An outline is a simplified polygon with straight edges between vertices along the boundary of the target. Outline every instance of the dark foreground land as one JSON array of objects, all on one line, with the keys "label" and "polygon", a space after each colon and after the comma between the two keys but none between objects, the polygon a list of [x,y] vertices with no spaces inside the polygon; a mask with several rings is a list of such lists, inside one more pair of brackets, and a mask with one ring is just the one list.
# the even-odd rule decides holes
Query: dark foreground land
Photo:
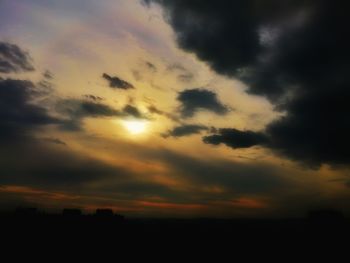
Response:
[{"label": "dark foreground land", "polygon": [[131,236],[133,235],[141,237],[180,237],[193,238],[209,236],[224,237],[229,237],[234,236],[242,239],[261,238],[265,239],[267,234],[269,237],[298,236],[308,237],[312,238],[333,235],[344,235],[350,233],[350,220],[344,217],[341,213],[330,211],[318,211],[310,213],[305,218],[295,219],[129,219],[108,210],[102,210],[90,215],[83,215],[79,210],[64,210],[62,214],[49,214],[37,212],[35,209],[18,210],[13,213],[0,213],[0,223],[1,233],[15,233],[20,236],[25,234],[48,235],[63,236],[77,238],[89,235]]},{"label": "dark foreground land", "polygon": [[34,210],[22,212],[1,214],[0,219],[1,234],[2,240],[6,240],[7,246],[18,247],[19,245],[40,247],[45,246],[62,249],[66,247],[75,248],[81,245],[88,247],[100,246],[114,250],[120,248],[120,244],[129,248],[146,247],[148,251],[161,250],[171,251],[176,254],[182,248],[200,253],[212,252],[215,248],[226,253],[240,253],[244,251],[250,251],[254,254],[244,254],[252,257],[256,252],[275,250],[284,251],[293,255],[301,250],[310,251],[311,247],[318,255],[335,247],[340,252],[345,252],[349,250],[350,226],[350,221],[339,213],[326,211],[312,213],[301,219],[169,219],[128,219],[108,211],[102,211],[93,215],[83,215],[76,211],[67,211],[60,215],[38,213]]}]

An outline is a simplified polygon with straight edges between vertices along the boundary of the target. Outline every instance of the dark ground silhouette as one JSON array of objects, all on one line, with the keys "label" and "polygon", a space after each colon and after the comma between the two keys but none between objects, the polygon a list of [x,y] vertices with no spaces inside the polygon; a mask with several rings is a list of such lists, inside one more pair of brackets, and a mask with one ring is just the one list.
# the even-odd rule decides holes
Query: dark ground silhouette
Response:
[{"label": "dark ground silhouette", "polygon": [[84,215],[80,209],[64,209],[61,214],[50,214],[40,211],[35,208],[21,208],[12,213],[4,213],[0,214],[1,233],[22,236],[43,236],[47,238],[51,236],[60,237],[84,238],[86,236],[101,236],[106,235],[119,238],[135,237],[149,239],[179,238],[185,241],[194,240],[201,240],[209,238],[216,240],[229,239],[239,240],[243,242],[263,242],[268,238],[297,240],[301,242],[308,240],[313,242],[328,237],[347,236],[350,232],[350,220],[344,217],[341,212],[330,210],[311,211],[304,218],[296,219],[138,219],[126,218],[108,209],[97,209],[95,213]]},{"label": "dark ground silhouette", "polygon": [[143,258],[156,258],[165,261],[172,259],[178,262],[189,262],[189,254],[197,263],[202,257],[208,262],[208,256],[212,258],[211,262],[221,262],[241,258],[250,259],[265,258],[272,255],[281,262],[290,259],[297,261],[307,258],[303,254],[308,253],[313,263],[315,256],[331,255],[331,257],[347,252],[348,244],[347,240],[350,233],[350,221],[339,212],[330,210],[318,211],[311,211],[305,218],[295,219],[139,219],[126,218],[107,209],[98,209],[94,214],[84,215],[79,209],[64,209],[61,214],[49,214],[33,208],[22,208],[13,213],[0,213],[0,232],[3,243],[2,252],[13,251],[15,255],[26,250],[35,257],[51,251],[55,257],[63,256],[62,262],[67,261],[67,253],[74,253],[77,258],[90,258],[90,254],[98,254],[97,262],[104,262],[112,255],[118,259],[120,253],[126,254],[130,257]]}]

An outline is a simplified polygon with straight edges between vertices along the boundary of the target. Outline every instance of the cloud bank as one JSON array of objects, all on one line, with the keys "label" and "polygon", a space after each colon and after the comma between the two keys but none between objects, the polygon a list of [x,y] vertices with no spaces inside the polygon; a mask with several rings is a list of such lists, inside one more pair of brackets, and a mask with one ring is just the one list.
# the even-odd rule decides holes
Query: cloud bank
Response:
[{"label": "cloud bank", "polygon": [[[270,140],[269,147],[289,158],[297,161],[316,166],[326,163],[335,164],[350,164],[350,141],[347,136],[350,132],[350,121],[347,117],[350,113],[349,101],[350,97],[350,83],[348,62],[350,58],[350,43],[348,23],[348,4],[343,1],[312,0],[308,1],[265,1],[241,0],[228,2],[223,0],[215,1],[148,0],[147,3],[157,3],[164,7],[166,18],[174,29],[179,46],[185,50],[196,54],[198,58],[206,62],[217,72],[226,76],[240,79],[248,85],[248,93],[264,96],[275,106],[276,111],[284,112],[285,116],[269,124],[264,132]],[[229,145],[239,145],[236,130],[230,136],[219,134],[209,138],[205,138],[205,142],[224,142]],[[191,116],[197,108],[196,101],[192,106],[185,104],[183,111],[184,116]],[[224,111],[222,107],[217,107],[217,111]]]}]

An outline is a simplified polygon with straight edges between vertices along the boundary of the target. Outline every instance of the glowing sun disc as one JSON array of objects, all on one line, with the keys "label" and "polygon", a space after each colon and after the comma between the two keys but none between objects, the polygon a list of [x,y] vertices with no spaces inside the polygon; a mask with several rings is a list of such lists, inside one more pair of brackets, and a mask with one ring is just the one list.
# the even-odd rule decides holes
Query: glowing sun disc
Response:
[{"label": "glowing sun disc", "polygon": [[147,129],[147,123],[146,121],[134,120],[126,120],[122,122],[123,125],[129,133],[134,134],[139,134],[144,133]]}]

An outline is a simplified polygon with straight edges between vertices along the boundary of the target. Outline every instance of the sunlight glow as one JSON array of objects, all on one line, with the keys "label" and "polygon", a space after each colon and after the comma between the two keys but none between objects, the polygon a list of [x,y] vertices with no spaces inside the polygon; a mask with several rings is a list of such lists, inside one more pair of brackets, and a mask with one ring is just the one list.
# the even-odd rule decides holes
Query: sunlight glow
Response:
[{"label": "sunlight glow", "polygon": [[130,134],[135,134],[133,135],[140,134],[146,132],[148,126],[148,122],[147,122],[143,120],[124,120],[126,121],[122,121],[122,123],[123,125]]}]

